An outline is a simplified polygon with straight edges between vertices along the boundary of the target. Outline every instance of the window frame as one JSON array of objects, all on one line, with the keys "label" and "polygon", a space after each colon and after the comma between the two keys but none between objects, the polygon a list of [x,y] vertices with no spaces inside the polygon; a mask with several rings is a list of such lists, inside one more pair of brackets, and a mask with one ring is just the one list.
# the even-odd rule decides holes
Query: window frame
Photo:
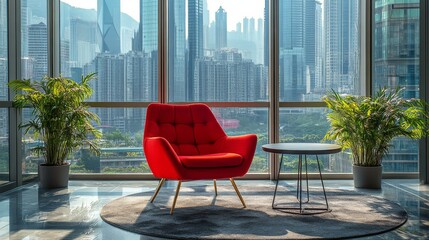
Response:
[{"label": "window frame", "polygon": [[[292,108],[325,107],[324,102],[279,102],[279,30],[279,0],[266,0],[269,4],[269,57],[270,61],[268,73],[268,80],[269,100],[262,102],[205,102],[208,106],[225,108],[240,107],[250,107],[267,108],[269,125],[268,134],[270,143],[279,142],[279,120],[280,108]],[[371,92],[372,52],[372,8],[373,0],[362,0],[360,8],[361,28],[361,56],[360,60],[361,68],[361,94],[369,96]],[[14,1],[8,0],[8,53],[9,79],[21,79],[21,35],[20,31],[21,13],[21,0]],[[9,109],[9,119],[10,179],[14,187],[22,185],[21,154],[19,150],[22,146],[21,132],[18,127],[21,122],[21,112],[11,106],[14,94],[9,92],[9,101],[0,101],[0,107],[5,107]],[[159,85],[158,103],[169,103],[168,96],[168,28],[168,0],[159,0],[158,16],[159,22],[159,70]],[[60,28],[59,17],[60,0],[46,0],[48,4],[48,71],[50,76],[57,75],[60,71]],[[427,101],[429,100],[429,23],[429,3],[425,1],[420,1],[420,33],[421,43],[427,43],[421,45],[420,64],[426,67],[421,67],[420,94],[421,98]],[[428,154],[429,142],[427,137],[420,141],[419,165],[419,173],[384,173],[383,178],[420,178],[421,183],[429,183],[429,163]],[[151,174],[72,174],[70,179],[155,179]],[[276,179],[279,157],[270,153],[269,162],[269,171],[265,173],[250,173],[242,178],[246,179]],[[130,108],[138,107],[143,108],[148,106],[151,102],[88,102],[89,107]],[[330,174],[326,173],[323,178],[330,179],[352,179],[352,173],[340,173]],[[296,174],[283,173],[279,178],[283,179],[296,179]],[[315,174],[309,177],[317,177]]]}]

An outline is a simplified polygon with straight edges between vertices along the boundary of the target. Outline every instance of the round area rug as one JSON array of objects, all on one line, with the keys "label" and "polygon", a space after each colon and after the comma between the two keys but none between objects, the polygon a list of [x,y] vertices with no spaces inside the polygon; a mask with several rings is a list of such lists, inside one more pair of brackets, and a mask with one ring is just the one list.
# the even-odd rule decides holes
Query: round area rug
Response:
[{"label": "round area rug", "polygon": [[[175,188],[162,188],[153,204],[148,202],[153,192],[140,193],[127,196],[114,200],[103,207],[100,214],[103,220],[112,225],[128,231],[145,235],[164,238],[181,239],[300,239],[323,238],[346,238],[372,235],[392,230],[407,222],[407,212],[397,204],[383,199],[344,190],[327,189],[327,195],[331,212],[314,215],[296,215],[272,209],[271,204],[274,190],[274,186],[238,186],[248,207],[243,207],[232,186],[218,186],[218,196],[214,195],[213,186],[185,187],[181,188],[173,215],[168,214],[173,201]],[[296,191],[279,185],[276,203],[285,203],[297,206]],[[323,192],[319,189],[310,188],[310,205],[324,207]],[[303,199],[306,200],[306,195],[303,191]]]}]

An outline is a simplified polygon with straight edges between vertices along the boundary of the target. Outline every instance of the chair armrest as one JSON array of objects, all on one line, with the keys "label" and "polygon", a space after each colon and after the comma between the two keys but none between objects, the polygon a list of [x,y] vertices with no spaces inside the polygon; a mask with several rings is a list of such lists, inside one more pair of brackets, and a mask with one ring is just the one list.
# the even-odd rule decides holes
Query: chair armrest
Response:
[{"label": "chair armrest", "polygon": [[239,154],[243,157],[243,166],[247,171],[250,166],[252,162],[256,148],[257,140],[257,136],[254,134],[246,134],[248,135],[234,136],[229,136],[225,138],[222,148],[223,148],[222,151]]},{"label": "chair armrest", "polygon": [[161,178],[174,179],[179,179],[182,174],[183,167],[177,155],[174,150],[170,144],[165,138],[161,137],[149,137],[144,139],[144,150],[148,164],[151,170],[155,177]]}]

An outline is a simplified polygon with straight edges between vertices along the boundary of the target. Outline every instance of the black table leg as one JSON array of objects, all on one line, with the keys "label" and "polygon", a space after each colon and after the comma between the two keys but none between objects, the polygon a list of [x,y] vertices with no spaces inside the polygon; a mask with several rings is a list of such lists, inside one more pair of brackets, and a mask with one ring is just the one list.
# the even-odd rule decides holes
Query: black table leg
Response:
[{"label": "black table leg", "polygon": [[307,159],[307,155],[305,155],[305,163],[306,177],[307,193],[307,204],[309,201],[309,189],[308,178],[308,174]]},{"label": "black table leg", "polygon": [[318,165],[319,173],[322,185],[324,195],[326,204],[326,210],[329,211],[330,211],[328,204],[328,200],[327,199],[325,190],[324,185],[323,178],[321,172],[320,164],[319,162],[318,155],[316,155],[316,157]]},{"label": "black table leg", "polygon": [[279,181],[280,174],[282,166],[283,157],[283,153],[281,156],[281,159],[278,172],[277,177],[276,185],[273,198],[272,204],[272,208],[275,208],[274,204],[277,190]]}]

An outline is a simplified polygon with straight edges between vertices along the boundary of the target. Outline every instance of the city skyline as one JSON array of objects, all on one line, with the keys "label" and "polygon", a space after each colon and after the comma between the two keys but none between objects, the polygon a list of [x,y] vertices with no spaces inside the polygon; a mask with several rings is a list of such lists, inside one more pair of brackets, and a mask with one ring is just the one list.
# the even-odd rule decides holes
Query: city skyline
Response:
[{"label": "city skyline", "polygon": [[[208,8],[210,13],[209,18],[209,22],[215,21],[215,13],[221,5],[227,12],[229,8],[230,10],[231,16],[228,22],[228,27],[229,31],[235,29],[235,24],[240,21],[245,17],[258,19],[259,18],[264,19],[264,12],[260,10],[264,8],[264,0],[233,0],[235,1],[227,0],[207,0]],[[136,21],[140,21],[140,10],[141,9],[134,7],[138,5],[141,0],[128,0],[124,1],[122,0],[120,4],[121,12],[126,13]],[[62,0],[60,1],[75,7],[80,7],[78,8],[97,10],[97,0]],[[241,7],[246,4],[246,9]],[[185,1],[186,5],[188,4],[187,1]]]}]

